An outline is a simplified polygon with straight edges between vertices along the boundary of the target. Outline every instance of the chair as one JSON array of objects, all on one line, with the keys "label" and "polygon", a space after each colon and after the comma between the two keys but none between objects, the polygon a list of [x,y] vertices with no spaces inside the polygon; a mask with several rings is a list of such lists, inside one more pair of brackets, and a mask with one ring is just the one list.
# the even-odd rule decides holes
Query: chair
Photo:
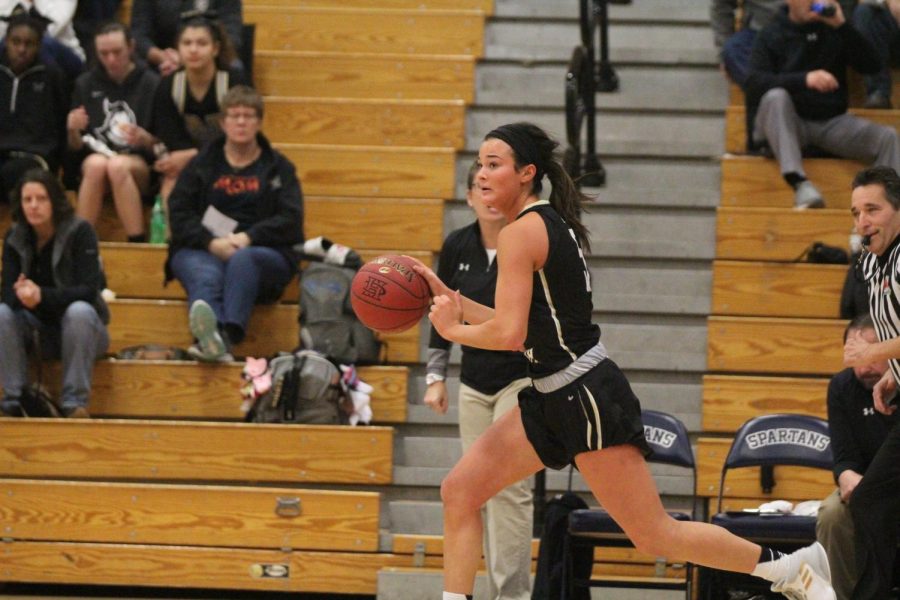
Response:
[{"label": "chair", "polygon": [[[760,490],[768,493],[775,485],[774,466],[800,466],[831,471],[833,463],[828,422],[818,417],[793,414],[774,414],[751,418],[738,430],[722,468],[715,514],[710,521],[748,540],[789,551],[810,544],[816,540],[816,516],[758,514],[754,512],[733,511],[721,512],[727,472],[732,469],[750,467],[761,467]],[[727,576],[723,572],[708,569],[710,576],[707,594]],[[731,581],[743,581],[740,585],[750,587],[754,581],[742,575],[727,575]]]},{"label": "chair", "polygon": [[[582,587],[638,588],[647,589],[685,589],[686,598],[691,599],[692,565],[686,564],[684,581],[664,578],[667,562],[663,556],[656,559],[656,577],[633,577],[599,580],[579,578],[573,574],[573,552],[580,547],[634,547],[618,525],[606,511],[601,509],[574,510],[569,517],[568,530],[564,545],[563,588],[564,598],[572,598],[577,588]],[[690,513],[669,511],[670,516],[681,521],[694,520],[696,477],[695,461],[687,429],[679,419],[663,412],[644,410],[642,414],[645,436],[653,452],[647,461],[682,467],[691,471],[692,509]]]}]

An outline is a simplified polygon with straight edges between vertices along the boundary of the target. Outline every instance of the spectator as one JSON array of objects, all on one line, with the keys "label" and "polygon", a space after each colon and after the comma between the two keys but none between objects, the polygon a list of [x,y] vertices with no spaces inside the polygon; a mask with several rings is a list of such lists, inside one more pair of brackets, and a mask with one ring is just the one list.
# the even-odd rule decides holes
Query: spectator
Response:
[{"label": "spectator", "polygon": [[87,57],[86,62],[90,62],[95,58],[93,45],[96,32],[99,26],[115,19],[120,5],[120,0],[82,0],[77,3],[77,7],[73,20],[73,25],[80,44],[85,51]]},{"label": "spectator", "polygon": [[96,235],[90,225],[75,216],[59,181],[47,171],[35,169],[27,172],[15,188],[13,203],[13,224],[4,239],[0,285],[0,376],[3,388],[2,413],[12,416],[21,415],[20,396],[27,382],[26,348],[35,330],[40,333],[41,349],[32,349],[48,357],[62,357],[61,409],[65,416],[84,418],[89,416],[87,409],[94,360],[107,350],[109,339],[105,324],[109,319],[108,309],[101,296],[104,280],[100,264]]},{"label": "spectator", "polygon": [[248,86],[237,86],[229,91],[222,100],[224,137],[207,146],[195,157],[179,179],[169,199],[171,239],[165,279],[177,278],[186,289],[190,306],[190,326],[197,343],[188,350],[193,357],[210,362],[231,360],[230,345],[243,341],[254,303],[276,300],[295,274],[297,261],[291,247],[303,241],[302,193],[293,165],[272,147],[260,132],[263,113],[262,97]]},{"label": "spectator", "polygon": [[[849,507],[851,496],[888,433],[898,419],[875,412],[871,391],[887,370],[886,360],[865,365],[845,369],[833,377],[829,384],[827,400],[829,425],[834,463],[833,473],[838,488],[822,502],[818,515],[816,528],[818,541],[825,547],[831,568],[832,584],[839,600],[849,600],[857,580],[853,525]],[[870,343],[877,342],[877,335],[870,316],[866,314],[852,320],[845,331],[844,342],[851,336],[861,336]]]},{"label": "spectator", "polygon": [[0,198],[7,200],[11,190],[25,171],[37,167],[54,171],[59,165],[59,154],[65,129],[64,124],[68,102],[65,96],[61,76],[55,68],[42,62],[38,56],[38,48],[48,20],[32,11],[25,11],[20,7],[5,19],[8,23],[6,44],[0,57]]},{"label": "spectator", "polygon": [[146,130],[150,123],[153,100],[159,78],[156,73],[133,61],[134,42],[128,29],[122,23],[110,22],[98,28],[94,43],[99,64],[77,80],[67,121],[68,147],[79,154],[82,172],[77,204],[77,215],[93,225],[97,222],[104,197],[110,192],[129,242],[146,242],[141,198],[149,189],[153,139]]},{"label": "spectator", "polygon": [[[507,487],[486,503],[482,510],[484,526],[484,552],[488,575],[488,597],[492,600],[528,600],[530,596],[531,545],[533,509],[528,479]],[[527,363],[522,352],[494,351],[462,346],[461,382],[458,401],[460,434],[464,452],[496,420],[517,404],[519,391],[531,384],[526,375]],[[438,275],[448,286],[485,305],[493,307],[497,273],[496,254],[497,238],[506,221],[502,213],[486,206],[474,181],[477,164],[473,164],[468,171],[466,199],[476,216],[476,222],[450,233],[441,250]],[[447,413],[448,395],[445,380],[451,344],[431,328],[424,403],[440,414]]]},{"label": "spectator", "polygon": [[[43,38],[40,51],[42,61],[57,67],[64,73],[70,83],[81,73],[85,63],[85,54],[75,33],[73,22],[78,0],[0,0],[0,14],[10,14],[17,5],[28,11],[37,11],[49,20],[46,30],[42,35]],[[6,26],[0,23],[0,39],[6,34]]]},{"label": "spectator", "polygon": [[863,0],[854,11],[853,20],[855,26],[874,46],[881,60],[881,68],[877,73],[869,75],[864,78],[867,96],[863,106],[867,108],[888,109],[892,107],[891,100],[892,85],[891,76],[891,59],[900,56],[900,0]]},{"label": "spectator", "polygon": [[199,148],[221,134],[220,103],[226,91],[232,86],[245,83],[241,73],[228,70],[227,66],[231,61],[231,47],[219,24],[204,17],[192,17],[183,23],[178,35],[178,49],[183,65],[181,69],[163,78],[157,89],[154,101],[152,133],[160,139],[165,149],[154,163],[154,169],[162,174],[160,193],[167,198],[181,170],[197,153]]},{"label": "spectator", "polygon": [[171,74],[183,64],[183,57],[176,43],[180,26],[179,20],[186,14],[206,11],[214,13],[223,26],[231,46],[238,53],[241,47],[242,13],[242,0],[134,0],[132,7],[131,26],[136,39],[139,56],[158,69],[163,76]]},{"label": "spectator", "polygon": [[719,52],[719,59],[721,67],[731,80],[743,88],[747,77],[751,50],[758,31],[773,21],[783,0],[744,0],[741,4],[740,30],[735,30],[736,16],[739,0],[712,0],[710,7],[710,14],[716,48]]},{"label": "spectator", "polygon": [[[870,313],[874,322],[879,341],[872,343],[860,335],[849,335],[844,348],[844,364],[856,367],[887,360],[890,368],[873,388],[874,408],[883,414],[893,414],[896,410],[897,383],[900,378],[900,350],[898,346],[900,282],[898,239],[900,235],[900,178],[895,170],[885,167],[874,167],[857,173],[852,184],[851,209],[856,229],[864,238],[867,252],[863,256],[862,273],[869,292]],[[882,600],[890,597],[898,538],[898,521],[900,514],[900,437],[900,426],[891,429],[850,498],[850,509],[854,525],[858,580],[852,597],[856,600]]]},{"label": "spectator", "polygon": [[795,207],[799,209],[824,207],[824,201],[818,189],[807,179],[803,169],[801,150],[812,147],[843,157],[900,169],[900,144],[894,127],[883,126],[847,113],[847,96],[846,73],[848,65],[863,73],[876,73],[881,65],[870,43],[845,19],[841,5],[833,3],[834,15],[827,18],[812,10],[812,0],[786,0],[786,5],[772,23],[760,32],[753,47],[749,75],[746,83],[748,126],[754,144],[767,143],[779,163],[784,180],[795,189]]}]

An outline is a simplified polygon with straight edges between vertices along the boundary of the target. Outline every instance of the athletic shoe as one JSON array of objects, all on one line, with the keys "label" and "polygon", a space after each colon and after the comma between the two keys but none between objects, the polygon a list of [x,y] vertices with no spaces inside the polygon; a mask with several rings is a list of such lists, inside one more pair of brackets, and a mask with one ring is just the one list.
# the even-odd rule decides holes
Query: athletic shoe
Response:
[{"label": "athletic shoe", "polygon": [[83,406],[78,405],[68,408],[63,406],[63,412],[66,418],[85,419],[89,419],[90,415],[87,409]]},{"label": "athletic shoe", "polygon": [[818,189],[809,181],[806,180],[799,183],[795,190],[795,210],[801,210],[812,209],[825,207],[825,203]]},{"label": "athletic shoe", "polygon": [[[189,313],[189,324],[192,335],[196,338],[199,351],[194,357],[204,362],[220,362],[227,352],[225,343],[218,330],[216,316],[209,304],[202,300],[196,300],[191,306]],[[188,349],[189,355],[192,350]]]},{"label": "athletic shoe", "polygon": [[210,362],[221,363],[234,362],[234,357],[230,352],[226,352],[213,360],[206,358],[199,344],[194,343],[187,350],[187,354],[194,359],[203,362]]},{"label": "athletic shoe", "polygon": [[887,95],[879,91],[877,91],[868,95],[864,102],[862,107],[868,109],[891,109],[892,107],[891,98]]},{"label": "athletic shoe", "polygon": [[771,587],[772,591],[780,593],[790,600],[836,600],[836,595],[831,585],[830,569],[825,551],[820,543],[816,542],[780,559],[790,561],[792,573],[780,581],[774,583]]}]

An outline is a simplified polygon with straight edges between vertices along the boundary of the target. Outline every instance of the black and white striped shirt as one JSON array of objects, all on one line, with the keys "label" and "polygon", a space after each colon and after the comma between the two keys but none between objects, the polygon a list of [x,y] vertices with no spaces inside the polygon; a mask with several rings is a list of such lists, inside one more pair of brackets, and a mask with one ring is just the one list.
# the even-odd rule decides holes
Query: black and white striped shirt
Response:
[{"label": "black and white striped shirt", "polygon": [[[900,270],[900,237],[898,237],[880,257],[869,252],[862,257],[862,272],[868,288],[870,313],[875,325],[878,338],[881,341],[900,337]],[[891,358],[888,363],[896,381],[900,383],[900,358]]]}]

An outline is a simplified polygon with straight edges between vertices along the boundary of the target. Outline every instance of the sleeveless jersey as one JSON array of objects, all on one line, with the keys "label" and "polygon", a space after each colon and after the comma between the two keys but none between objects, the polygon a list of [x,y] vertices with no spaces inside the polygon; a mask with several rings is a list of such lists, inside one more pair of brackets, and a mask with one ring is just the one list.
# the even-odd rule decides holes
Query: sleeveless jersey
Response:
[{"label": "sleeveless jersey", "polygon": [[[862,257],[862,272],[868,288],[870,314],[874,322],[878,340],[883,341],[900,336],[900,238],[897,238],[889,247],[881,257],[871,253],[865,253]],[[900,359],[892,358],[888,362],[895,380],[900,384]]]},{"label": "sleeveless jersey", "polygon": [[592,299],[590,275],[581,247],[577,242],[573,231],[547,201],[540,201],[528,207],[519,214],[517,219],[531,212],[537,213],[543,219],[548,235],[548,254],[544,267],[533,274],[533,289],[525,347],[525,354],[529,362],[529,375],[534,378],[542,377],[564,369],[582,354],[597,344],[600,336],[600,327],[592,322]]}]

